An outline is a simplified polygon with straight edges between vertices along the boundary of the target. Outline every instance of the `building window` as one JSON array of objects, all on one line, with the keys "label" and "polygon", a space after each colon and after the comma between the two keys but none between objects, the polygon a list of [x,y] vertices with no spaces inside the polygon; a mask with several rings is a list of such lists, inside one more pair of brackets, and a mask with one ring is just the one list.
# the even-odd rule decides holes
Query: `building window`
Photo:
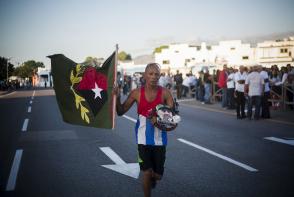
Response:
[{"label": "building window", "polygon": [[186,63],[192,61],[189,59],[185,59],[185,61]]},{"label": "building window", "polygon": [[178,49],[177,51],[176,49],[175,53],[179,53]]},{"label": "building window", "polygon": [[170,64],[170,61],[168,60],[163,60],[162,64]]},{"label": "building window", "polygon": [[211,46],[207,46],[207,48],[206,46],[207,50],[211,50]]},{"label": "building window", "polygon": [[230,50],[235,50],[235,47],[231,47]]},{"label": "building window", "polygon": [[197,51],[201,50],[201,46],[196,46],[197,50]]},{"label": "building window", "polygon": [[195,60],[195,58],[192,58],[192,60]]},{"label": "building window", "polygon": [[247,56],[242,56],[243,61],[244,60],[248,60],[250,58]]},{"label": "building window", "polygon": [[280,53],[288,53],[288,49],[286,48],[281,48],[280,51]]}]

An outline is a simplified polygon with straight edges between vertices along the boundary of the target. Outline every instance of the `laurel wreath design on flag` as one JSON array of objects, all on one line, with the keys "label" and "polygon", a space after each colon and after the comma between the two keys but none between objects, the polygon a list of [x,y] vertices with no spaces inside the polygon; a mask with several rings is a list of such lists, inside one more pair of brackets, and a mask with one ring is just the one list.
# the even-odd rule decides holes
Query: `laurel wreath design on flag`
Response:
[{"label": "laurel wreath design on flag", "polygon": [[74,94],[75,98],[75,102],[77,110],[80,108],[81,116],[83,120],[89,124],[90,122],[90,120],[87,113],[89,113],[89,110],[84,106],[83,106],[82,102],[85,102],[85,99],[77,94],[74,89],[74,85],[80,83],[80,82],[82,79],[82,77],[80,77],[83,73],[83,71],[80,64],[77,64],[76,67],[76,75],[74,75],[73,69],[71,72],[70,78],[71,84],[72,84],[70,88],[71,90]]}]

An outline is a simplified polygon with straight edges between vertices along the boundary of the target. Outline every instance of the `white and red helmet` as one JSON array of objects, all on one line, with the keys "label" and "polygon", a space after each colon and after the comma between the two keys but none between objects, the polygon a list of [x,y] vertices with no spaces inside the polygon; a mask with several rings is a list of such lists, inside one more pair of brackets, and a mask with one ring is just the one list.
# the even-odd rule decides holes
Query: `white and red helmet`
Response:
[{"label": "white and red helmet", "polygon": [[156,108],[151,111],[148,117],[151,120],[155,127],[159,128],[161,130],[166,131],[170,131],[174,130],[177,126],[181,119],[179,115],[176,115],[170,107],[166,105],[164,105],[160,104],[156,106]]}]

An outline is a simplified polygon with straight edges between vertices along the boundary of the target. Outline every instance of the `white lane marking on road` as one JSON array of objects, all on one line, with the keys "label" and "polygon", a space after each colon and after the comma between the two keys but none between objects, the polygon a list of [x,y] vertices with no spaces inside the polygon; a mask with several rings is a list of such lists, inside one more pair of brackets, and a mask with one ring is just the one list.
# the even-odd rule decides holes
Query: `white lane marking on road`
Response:
[{"label": "white lane marking on road", "polygon": [[36,96],[35,95],[35,91],[34,89],[32,97]]},{"label": "white lane marking on road", "polygon": [[100,150],[106,154],[115,164],[125,164],[125,162],[118,156],[120,155],[118,155],[109,147],[100,147]]},{"label": "white lane marking on road", "polygon": [[137,120],[131,117],[124,115],[122,116],[125,117],[125,118],[130,120],[136,123],[137,121]]},{"label": "white lane marking on road", "polygon": [[8,181],[6,187],[6,191],[13,191],[15,188],[17,177],[18,173],[21,160],[23,151],[24,150],[20,149],[18,150],[17,150],[14,158],[12,167],[10,173]]},{"label": "white lane marking on road", "polygon": [[31,100],[30,103],[31,104],[34,102]]},{"label": "white lane marking on road", "polygon": [[265,137],[264,139],[270,140],[273,141],[282,143],[294,146],[294,140],[292,139],[287,140],[279,138],[273,137]]},{"label": "white lane marking on road", "polygon": [[103,165],[101,166],[125,175],[129,176],[133,178],[138,179],[140,171],[138,163],[127,163],[122,160],[110,147],[100,147],[100,150],[106,154],[115,164],[107,165]]},{"label": "white lane marking on road", "polygon": [[31,106],[29,106],[28,109],[28,113],[31,113]]},{"label": "white lane marking on road", "polygon": [[178,140],[186,144],[201,150],[217,157],[234,164],[249,171],[253,172],[257,172],[258,170],[247,165],[232,159],[228,157],[227,157],[215,152],[208,149],[200,146],[191,142],[188,141],[181,138],[178,138]]},{"label": "white lane marking on road", "polygon": [[26,131],[27,129],[28,124],[29,120],[30,119],[25,119],[23,124],[22,131]]}]

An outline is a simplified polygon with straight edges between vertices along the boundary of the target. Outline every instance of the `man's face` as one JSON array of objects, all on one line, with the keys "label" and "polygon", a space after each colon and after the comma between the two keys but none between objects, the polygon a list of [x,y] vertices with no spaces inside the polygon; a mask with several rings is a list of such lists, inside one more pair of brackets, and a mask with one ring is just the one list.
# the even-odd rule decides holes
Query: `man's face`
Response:
[{"label": "man's face", "polygon": [[146,84],[153,86],[157,86],[160,76],[160,72],[159,68],[155,66],[150,66],[152,67],[147,68],[145,72],[144,77],[146,81]]}]

